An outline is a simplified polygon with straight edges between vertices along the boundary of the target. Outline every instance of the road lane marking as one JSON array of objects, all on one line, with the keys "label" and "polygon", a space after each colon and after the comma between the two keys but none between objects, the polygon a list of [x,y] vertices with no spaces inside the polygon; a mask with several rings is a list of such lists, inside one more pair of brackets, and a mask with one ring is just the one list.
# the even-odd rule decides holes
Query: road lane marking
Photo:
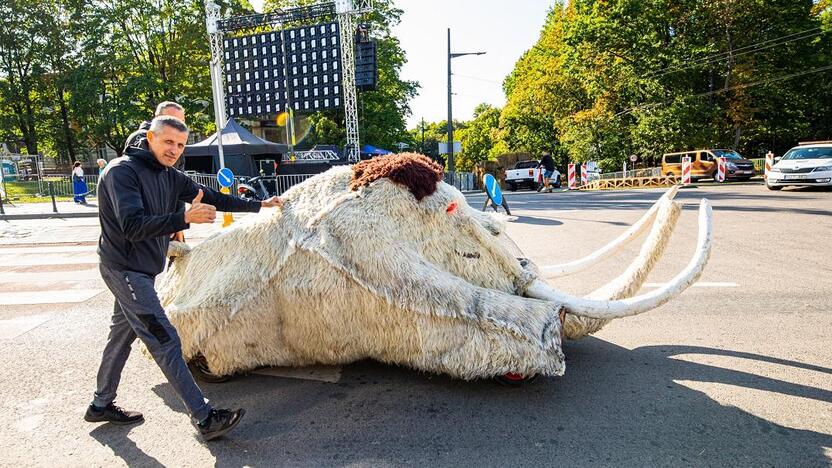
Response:
[{"label": "road lane marking", "polygon": [[[709,288],[731,288],[740,286],[736,283],[732,282],[697,282],[692,285],[692,287]],[[666,286],[669,283],[645,283],[643,287],[652,288],[658,288]]]},{"label": "road lane marking", "polygon": [[8,340],[13,339],[37,327],[51,319],[54,315],[34,315],[30,316],[17,317],[12,319],[0,320],[0,340]]},{"label": "road lane marking", "polygon": [[75,256],[65,256],[59,257],[49,254],[41,254],[37,256],[17,255],[0,255],[0,264],[9,267],[23,267],[53,265],[82,264],[89,264],[97,267],[99,260],[97,255],[93,254],[83,254]]},{"label": "road lane marking", "polygon": [[98,245],[68,245],[66,246],[40,246],[12,247],[0,248],[0,255],[42,254],[67,253],[85,252],[95,253]]},{"label": "road lane marking", "polygon": [[80,303],[88,300],[105,290],[103,287],[99,289],[74,289],[58,291],[34,291],[10,292],[0,293],[0,304],[7,305],[32,305],[47,304],[70,303]]}]

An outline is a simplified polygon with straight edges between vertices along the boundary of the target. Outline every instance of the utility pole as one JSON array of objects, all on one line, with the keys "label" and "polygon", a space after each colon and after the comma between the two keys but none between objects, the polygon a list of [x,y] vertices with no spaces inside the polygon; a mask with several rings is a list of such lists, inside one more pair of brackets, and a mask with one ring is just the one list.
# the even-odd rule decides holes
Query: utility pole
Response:
[{"label": "utility pole", "polygon": [[451,48],[451,44],[450,27],[447,30],[447,52],[448,56],[447,61],[447,99],[448,105],[447,128],[447,150],[448,154],[447,159],[448,167],[448,171],[452,173],[455,171],[455,168],[453,152],[453,131],[452,108],[452,76],[451,61],[452,57]]},{"label": "utility pole", "polygon": [[425,130],[424,119],[422,116],[421,123],[421,139],[420,152],[425,155],[424,142],[424,134]]},{"label": "utility pole", "polygon": [[484,55],[486,52],[460,53],[451,53],[451,42],[450,27],[447,30],[447,79],[448,101],[447,135],[448,155],[448,172],[455,172],[454,152],[453,143],[453,129],[452,106],[452,75],[451,60],[454,58],[469,55]]}]

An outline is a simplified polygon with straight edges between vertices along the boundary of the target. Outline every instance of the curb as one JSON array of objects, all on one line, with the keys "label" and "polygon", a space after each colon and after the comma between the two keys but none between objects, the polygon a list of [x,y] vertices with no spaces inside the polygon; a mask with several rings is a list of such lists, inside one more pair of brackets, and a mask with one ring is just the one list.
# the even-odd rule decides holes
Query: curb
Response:
[{"label": "curb", "polygon": [[68,213],[39,213],[17,214],[0,215],[0,221],[9,220],[28,220],[49,219],[72,218],[85,218],[98,217],[98,211],[94,212]]}]

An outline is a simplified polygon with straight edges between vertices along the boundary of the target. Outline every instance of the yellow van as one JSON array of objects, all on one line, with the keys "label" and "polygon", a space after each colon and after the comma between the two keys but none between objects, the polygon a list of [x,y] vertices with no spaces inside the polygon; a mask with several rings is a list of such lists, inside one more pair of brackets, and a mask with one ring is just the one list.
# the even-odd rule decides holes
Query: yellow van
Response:
[{"label": "yellow van", "polygon": [[744,158],[734,151],[723,149],[704,149],[681,152],[663,154],[661,171],[662,175],[673,175],[681,177],[682,173],[682,158],[686,156],[690,157],[692,165],[691,170],[691,179],[696,180],[704,178],[714,178],[717,170],[716,157],[726,158],[726,179],[741,180],[747,180],[755,175],[753,162]]}]

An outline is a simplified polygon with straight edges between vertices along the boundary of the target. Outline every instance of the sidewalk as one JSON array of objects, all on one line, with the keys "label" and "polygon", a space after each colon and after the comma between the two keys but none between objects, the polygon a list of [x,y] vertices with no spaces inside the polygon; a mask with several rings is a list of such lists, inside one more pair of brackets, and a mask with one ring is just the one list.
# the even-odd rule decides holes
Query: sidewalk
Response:
[{"label": "sidewalk", "polygon": [[[89,199],[88,204],[82,205],[69,201],[56,202],[54,208],[52,202],[40,203],[9,203],[4,201],[3,206],[4,214],[0,214],[0,220],[19,220],[34,219],[67,218],[98,217],[98,207],[96,199]],[[53,209],[57,207],[57,212]]]}]

